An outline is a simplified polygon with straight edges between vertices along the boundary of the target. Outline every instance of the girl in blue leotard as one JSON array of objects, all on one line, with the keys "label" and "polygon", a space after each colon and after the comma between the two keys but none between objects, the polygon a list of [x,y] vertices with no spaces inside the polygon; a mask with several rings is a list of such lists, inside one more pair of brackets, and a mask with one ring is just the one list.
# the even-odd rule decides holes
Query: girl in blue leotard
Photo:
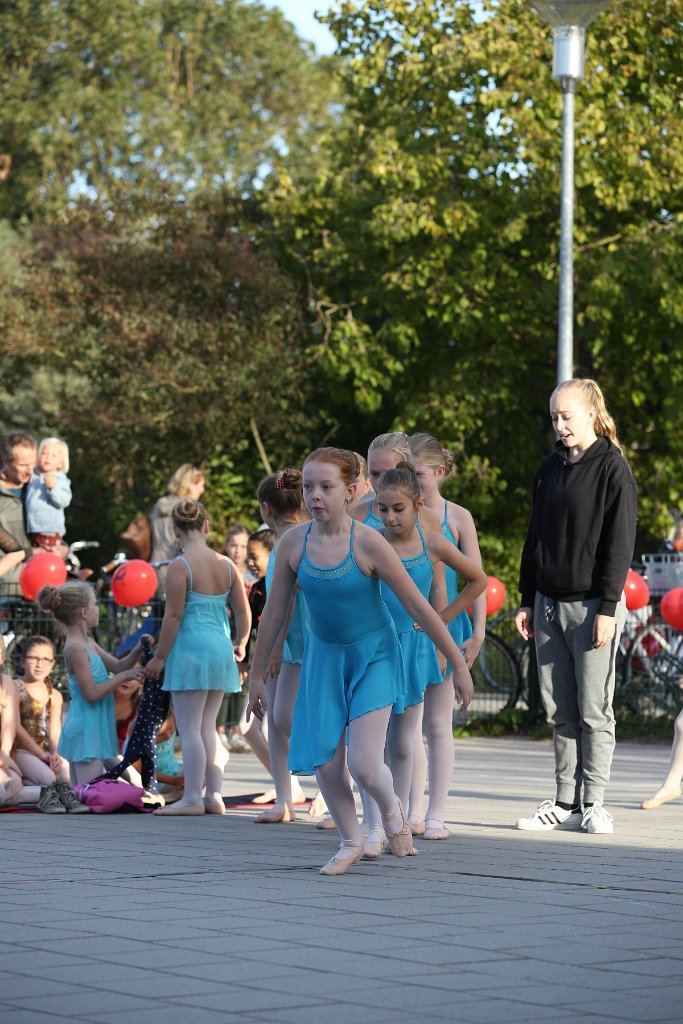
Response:
[{"label": "girl in blue leotard", "polygon": [[[172,510],[173,528],[183,554],[169,564],[166,580],[166,605],[156,655],[145,667],[145,676],[156,679],[165,669],[163,688],[171,692],[174,713],[182,745],[184,773],[184,794],[182,799],[155,812],[159,815],[196,815],[225,813],[221,792],[224,762],[218,757],[216,720],[225,692],[239,692],[241,687],[236,661],[243,661],[251,624],[251,616],[241,575],[233,561],[207,547],[206,539],[209,529],[208,515],[204,506],[197,501],[185,497]],[[234,613],[237,635],[233,646],[226,608],[228,601]],[[207,794],[201,796],[205,782]]]},{"label": "girl in blue leotard", "polygon": [[[308,625],[308,612],[303,595],[297,590],[293,597],[288,613],[286,625],[269,658],[266,688],[268,707],[268,745],[275,791],[275,805],[262,812],[254,819],[256,823],[280,823],[294,820],[295,814],[292,793],[292,778],[288,768],[288,760],[292,719],[299,683],[300,671]],[[276,543],[269,559],[266,575],[266,608],[268,603],[280,542],[289,530],[308,518],[303,505],[302,474],[298,469],[287,468],[283,472],[266,477],[259,485],[257,495],[263,520],[276,533]]]},{"label": "girl in blue leotard", "polygon": [[367,460],[367,475],[371,490],[359,499],[357,484],[354,503],[349,512],[351,517],[375,529],[381,529],[383,525],[378,513],[374,488],[382,473],[395,467],[401,460],[410,461],[410,447],[408,435],[398,431],[393,431],[375,437],[369,446]]},{"label": "girl in blue leotard", "polygon": [[[438,840],[448,838],[449,832],[444,823],[445,803],[453,772],[454,752],[452,729],[452,706],[448,689],[430,687],[425,697],[423,725],[429,748],[429,803],[424,820],[422,814],[427,766],[424,756],[424,746],[416,748],[418,755],[415,759],[409,816],[417,834],[424,834],[425,839]],[[425,505],[437,518],[442,534],[472,561],[482,566],[476,530],[472,516],[466,508],[445,500],[440,493],[440,487],[453,468],[453,456],[432,436],[420,432],[410,437],[412,457]],[[485,638],[486,600],[483,594],[473,602],[474,630],[465,610],[449,624],[449,630],[454,641],[462,651],[468,667],[472,665]],[[447,567],[446,578],[448,600],[453,600],[457,593],[457,574]]]},{"label": "girl in blue leotard", "polygon": [[402,669],[396,629],[380,593],[380,580],[388,585],[407,610],[456,666],[456,691],[465,709],[471,699],[472,685],[469,673],[445,626],[411,580],[394,551],[379,533],[347,516],[360,466],[353,452],[324,447],[313,452],[304,463],[304,499],[314,522],[291,529],[280,542],[272,589],[261,621],[252,671],[248,710],[261,718],[268,708],[264,681],[269,655],[282,627],[297,578],[308,603],[310,621],[290,744],[290,766],[296,773],[315,775],[342,838],[340,849],[322,869],[322,874],[343,874],[364,855],[353,793],[345,773],[345,742],[348,731],[348,765],[352,776],[378,803],[390,847],[396,856],[413,855],[412,836],[395,792],[391,773],[384,761],[384,747],[391,710],[402,688]]},{"label": "girl in blue leotard", "polygon": [[[377,507],[384,525],[383,534],[399,556],[404,566],[422,594],[438,612],[447,626],[486,588],[487,579],[483,570],[467,558],[438,532],[422,529],[418,519],[423,503],[417,478],[412,465],[401,461],[397,467],[383,474],[376,485]],[[389,588],[382,584],[381,591],[396,625],[403,659],[406,688],[402,700],[396,703],[390,721],[387,750],[397,794],[405,806],[408,800],[412,775],[413,755],[425,692],[428,688],[444,685],[450,690],[450,679],[445,683],[433,643],[415,625]],[[369,836],[365,844],[365,856],[372,858],[380,855],[384,838],[381,823],[372,807]],[[468,581],[463,590],[447,603],[444,579],[444,566],[458,573]]]}]

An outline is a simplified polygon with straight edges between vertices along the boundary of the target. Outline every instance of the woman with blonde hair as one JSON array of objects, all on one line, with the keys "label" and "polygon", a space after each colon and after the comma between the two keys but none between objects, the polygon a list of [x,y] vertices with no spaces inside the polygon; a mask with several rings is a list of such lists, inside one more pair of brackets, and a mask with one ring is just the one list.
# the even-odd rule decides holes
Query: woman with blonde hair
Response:
[{"label": "woman with blonde hair", "polygon": [[521,605],[516,616],[517,629],[525,640],[534,636],[538,661],[541,695],[554,738],[556,797],[542,802],[534,813],[517,821],[517,828],[529,831],[573,829],[599,834],[613,833],[613,819],[603,805],[615,744],[615,720],[612,708],[617,648],[626,613],[623,590],[634,549],[636,518],[636,484],[617,439],[615,423],[607,410],[601,389],[593,379],[572,379],[559,384],[550,397],[550,417],[557,439],[553,452],[544,459],[534,478],[531,518],[521,558],[520,579]]},{"label": "woman with blonde hair", "polygon": [[[149,516],[152,538],[151,562],[169,561],[179,554],[178,540],[175,534],[171,515],[173,508],[181,498],[188,498],[198,502],[205,490],[205,477],[203,471],[188,462],[177,468],[169,479],[167,485],[167,494],[159,499],[150,511]],[[163,598],[165,593],[166,567],[160,567],[159,572],[159,581],[158,596]]]}]

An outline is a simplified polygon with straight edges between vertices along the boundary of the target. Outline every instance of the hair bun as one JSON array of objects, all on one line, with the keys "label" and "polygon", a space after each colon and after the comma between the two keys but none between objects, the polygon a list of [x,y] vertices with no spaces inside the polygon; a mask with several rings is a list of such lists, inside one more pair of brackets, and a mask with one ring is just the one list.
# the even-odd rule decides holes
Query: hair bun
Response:
[{"label": "hair bun", "polygon": [[198,502],[187,498],[182,500],[175,506],[175,511],[176,519],[184,523],[190,524],[194,523],[199,519],[201,506]]},{"label": "hair bun", "polygon": [[45,585],[40,590],[38,596],[38,605],[45,611],[54,612],[59,608],[62,602],[62,596],[58,588],[50,585]]},{"label": "hair bun", "polygon": [[408,471],[414,474],[416,473],[415,468],[413,464],[406,460],[400,460],[394,468],[403,470]]},{"label": "hair bun", "polygon": [[451,451],[446,448],[442,448],[444,465],[445,467],[445,476],[448,476],[453,470],[455,466],[455,459]]},{"label": "hair bun", "polygon": [[280,476],[280,479],[284,488],[288,490],[294,490],[301,489],[303,480],[302,474],[300,470],[295,468],[288,467],[283,470]]}]

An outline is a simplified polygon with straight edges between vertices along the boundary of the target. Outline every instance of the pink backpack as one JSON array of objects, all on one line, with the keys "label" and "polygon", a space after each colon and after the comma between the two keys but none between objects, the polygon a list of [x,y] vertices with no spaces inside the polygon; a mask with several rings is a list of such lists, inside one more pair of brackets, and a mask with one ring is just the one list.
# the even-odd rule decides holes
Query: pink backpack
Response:
[{"label": "pink backpack", "polygon": [[145,810],[142,800],[144,789],[120,780],[108,779],[98,779],[88,784],[78,785],[74,788],[74,792],[80,801],[94,813],[113,813],[129,807],[134,810],[141,811]]}]

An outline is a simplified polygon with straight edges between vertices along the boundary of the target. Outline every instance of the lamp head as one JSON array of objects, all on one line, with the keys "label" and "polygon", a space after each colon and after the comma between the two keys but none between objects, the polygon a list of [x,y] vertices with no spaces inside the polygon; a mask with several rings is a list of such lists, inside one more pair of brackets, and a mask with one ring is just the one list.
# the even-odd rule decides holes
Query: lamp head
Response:
[{"label": "lamp head", "polygon": [[553,27],[574,26],[585,29],[608,4],[610,0],[531,0],[531,7]]}]

